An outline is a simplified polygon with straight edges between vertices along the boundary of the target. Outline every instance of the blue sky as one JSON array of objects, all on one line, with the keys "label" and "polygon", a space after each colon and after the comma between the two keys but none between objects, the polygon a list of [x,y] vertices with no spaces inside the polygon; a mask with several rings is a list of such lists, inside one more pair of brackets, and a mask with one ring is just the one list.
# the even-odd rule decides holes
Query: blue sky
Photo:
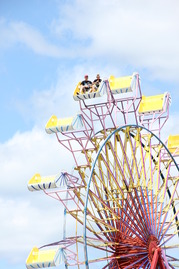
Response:
[{"label": "blue sky", "polygon": [[[0,156],[1,178],[0,201],[0,232],[0,268],[25,268],[25,260],[32,246],[44,244],[61,238],[60,218],[62,214],[61,207],[42,194],[29,193],[26,186],[28,180],[38,171],[43,175],[56,174],[62,169],[70,170],[73,162],[68,153],[64,154],[58,145],[55,137],[48,136],[43,130],[46,122],[52,114],[62,117],[74,115],[78,109],[78,104],[73,101],[72,94],[78,81],[80,81],[87,72],[92,80],[98,72],[103,77],[108,77],[112,74],[117,77],[132,74],[135,70],[140,73],[142,84],[142,91],[144,95],[151,95],[170,91],[172,98],[172,105],[170,111],[170,118],[165,129],[165,137],[170,133],[179,133],[179,118],[178,114],[179,90],[179,35],[179,19],[178,14],[179,4],[177,0],[150,1],[134,0],[93,0],[89,1],[75,0],[33,0],[29,1],[17,0],[1,0],[0,5],[0,105]],[[53,229],[47,229],[50,225]]]}]

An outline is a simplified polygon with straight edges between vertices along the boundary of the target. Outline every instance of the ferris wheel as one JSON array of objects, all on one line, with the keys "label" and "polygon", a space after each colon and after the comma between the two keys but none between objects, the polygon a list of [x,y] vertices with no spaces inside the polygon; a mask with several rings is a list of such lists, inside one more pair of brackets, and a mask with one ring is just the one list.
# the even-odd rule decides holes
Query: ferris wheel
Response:
[{"label": "ferris wheel", "polygon": [[64,225],[63,238],[57,242],[49,243],[39,248],[35,247],[31,250],[26,262],[26,268],[42,268],[62,265],[62,268],[99,268],[103,269],[152,268],[179,268],[179,170],[178,166],[179,146],[179,135],[170,135],[164,144],[161,140],[161,131],[169,116],[169,106],[171,102],[170,94],[166,93],[154,96],[142,96],[140,85],[140,79],[137,72],[131,76],[116,78],[112,76],[106,80],[102,81],[96,92],[80,94],[80,82],[78,83],[73,96],[75,101],[79,102],[80,112],[72,118],[58,119],[54,114],[46,124],[46,133],[55,134],[58,142],[71,152],[74,159],[75,165],[72,174],[62,170],[58,175],[43,177],[39,174],[35,174],[27,184],[30,191],[43,190],[46,195],[59,201],[64,207]]}]

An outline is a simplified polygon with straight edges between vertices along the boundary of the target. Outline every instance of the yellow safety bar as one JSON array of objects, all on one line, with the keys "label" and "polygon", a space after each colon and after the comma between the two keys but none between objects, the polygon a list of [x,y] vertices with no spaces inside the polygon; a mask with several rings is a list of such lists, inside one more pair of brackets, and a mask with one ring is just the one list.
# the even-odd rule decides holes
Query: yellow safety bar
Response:
[{"label": "yellow safety bar", "polygon": [[142,99],[139,106],[139,111],[138,109],[139,114],[149,113],[156,112],[161,112],[164,108],[164,103],[166,94],[163,94],[159,95],[151,96],[145,97],[147,96],[142,96]]},{"label": "yellow safety bar", "polygon": [[80,94],[80,88],[81,82],[78,82],[78,83],[73,94],[73,95],[77,95],[77,93]]}]

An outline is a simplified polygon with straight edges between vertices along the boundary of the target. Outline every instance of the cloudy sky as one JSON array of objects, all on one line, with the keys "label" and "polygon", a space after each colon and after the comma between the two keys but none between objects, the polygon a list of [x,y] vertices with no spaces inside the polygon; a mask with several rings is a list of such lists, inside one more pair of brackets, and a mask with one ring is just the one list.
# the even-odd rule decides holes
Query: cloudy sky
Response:
[{"label": "cloudy sky", "polygon": [[91,79],[99,72],[102,77],[131,75],[135,71],[139,71],[142,83],[142,91],[144,95],[160,94],[169,91],[172,97],[172,105],[170,109],[170,118],[165,128],[165,135],[179,133],[179,110],[178,106],[179,100],[179,0],[152,0],[148,1],[138,0],[33,0],[29,1],[17,0],[0,0],[0,7],[0,131],[0,159],[1,177],[0,200],[0,268],[6,268],[21,269],[25,268],[25,261],[31,249],[34,245],[40,246],[49,242],[60,240],[62,236],[62,209],[59,203],[47,197],[42,192],[30,193],[27,189],[27,181],[37,172],[44,176],[58,173],[64,169],[70,172],[73,165],[72,157],[61,148],[54,136],[47,135],[44,130],[45,123],[52,114],[62,117],[74,115],[79,109],[77,102],[73,101],[72,94],[78,81],[82,79],[86,72]]}]

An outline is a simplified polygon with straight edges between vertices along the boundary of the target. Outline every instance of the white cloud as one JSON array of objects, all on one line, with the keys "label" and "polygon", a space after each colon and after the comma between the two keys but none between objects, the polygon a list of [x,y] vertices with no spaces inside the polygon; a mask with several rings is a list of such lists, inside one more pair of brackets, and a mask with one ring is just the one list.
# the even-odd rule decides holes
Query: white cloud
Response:
[{"label": "white cloud", "polygon": [[179,134],[179,115],[175,113],[170,115],[168,120],[164,126],[161,133],[162,134],[161,138],[162,136],[162,141],[165,142],[168,138],[169,135],[175,135]]},{"label": "white cloud", "polygon": [[[32,193],[28,191],[26,186],[29,179],[37,172],[44,176],[58,173],[64,169],[70,172],[74,162],[69,152],[59,145],[56,139],[55,135],[49,135],[45,133],[44,129],[36,126],[30,131],[22,133],[17,133],[8,141],[0,146],[1,187],[0,196],[0,219],[4,219],[0,224],[0,230],[4,232],[0,236],[1,245],[0,250],[0,256],[8,260],[14,264],[20,262],[24,262],[31,249],[34,245],[40,246],[49,243],[62,239],[62,221],[63,210],[61,205],[55,200],[48,198],[43,192],[36,192]],[[40,118],[44,120],[43,115],[45,107],[47,115],[52,108],[60,113],[57,100],[61,103],[60,99],[63,94],[55,87],[53,91],[45,91],[40,94],[36,92],[34,96],[34,102],[36,102],[36,115],[40,114]],[[165,136],[169,134],[169,130],[174,131],[179,131],[179,126],[176,124],[178,116],[171,116],[163,132]],[[66,102],[69,97],[67,93],[63,106],[67,106]],[[64,110],[64,113],[69,113],[71,108]],[[68,224],[72,225],[73,222],[69,221]],[[68,230],[72,230],[72,227],[68,227]],[[50,109],[48,105],[50,99]]]},{"label": "white cloud", "polygon": [[61,203],[47,196],[42,192],[29,192],[27,188],[27,183],[35,173],[39,173],[43,176],[53,175],[65,170],[71,173],[73,164],[72,156],[59,145],[54,135],[49,135],[35,126],[32,131],[21,133],[16,133],[10,140],[3,144],[0,144],[0,164],[1,170],[0,213],[0,228],[1,232],[0,237],[1,244],[0,249],[0,258],[6,259],[12,263],[24,262],[32,247],[36,245],[39,247],[45,244],[61,240],[63,231],[63,207]]},{"label": "white cloud", "polygon": [[5,20],[1,19],[0,22],[0,33],[1,37],[0,42],[0,46],[5,48],[11,46],[16,43],[21,44],[26,46],[34,52],[34,53],[47,56],[55,57],[59,57],[63,55],[63,50],[62,50],[56,45],[54,45],[45,38],[42,33],[30,25],[24,22],[13,22],[7,23]]},{"label": "white cloud", "polygon": [[[73,162],[70,161],[69,154],[63,148],[59,146],[54,136],[47,135],[36,127],[30,132],[18,133],[10,140],[0,146],[0,160],[1,174],[0,211],[0,225],[1,232],[0,237],[1,244],[0,249],[0,257],[7,259],[13,264],[20,262],[24,262],[32,247],[36,245],[39,246],[62,239],[63,216],[63,209],[60,203],[48,197],[42,192],[28,192],[26,185],[27,182],[34,173],[39,172],[43,175],[48,175],[56,173],[65,168],[69,173]],[[164,130],[165,136],[169,134],[169,130],[174,131],[179,131],[179,126],[176,126],[176,118],[172,116]],[[68,231],[73,228],[68,226]],[[69,221],[68,225],[74,223]]]},{"label": "white cloud", "polygon": [[[58,202],[54,203],[50,202],[48,197],[43,197],[39,195],[39,199],[32,197],[31,202],[30,202],[25,199],[0,199],[0,209],[1,207],[0,216],[1,221],[0,224],[0,228],[1,232],[0,237],[1,244],[0,249],[0,259],[5,258],[11,263],[15,263],[22,262],[25,266],[25,261],[30,252],[31,248],[35,246],[39,247],[45,244],[51,243],[62,239],[63,217],[63,210]],[[38,203],[40,197],[42,203]]]},{"label": "white cloud", "polygon": [[63,9],[63,19],[60,17],[59,21],[53,21],[52,25],[55,32],[60,36],[66,31],[71,31],[76,39],[82,40],[86,39],[87,41],[84,46],[77,46],[76,55],[82,55],[87,58],[92,57],[105,57],[107,61],[113,61],[113,63],[118,61],[119,65],[126,63],[139,68],[148,68],[154,76],[159,78],[174,79],[178,80],[177,70],[179,69],[179,38],[177,34],[179,27],[179,20],[177,11],[179,6],[178,1],[153,1],[145,2],[141,0],[135,1],[123,1],[109,0],[104,2],[100,0],[96,1],[88,1],[76,0],[74,6],[68,3]]},{"label": "white cloud", "polygon": [[15,196],[18,195],[25,196],[27,191],[27,183],[30,179],[35,173],[39,173],[43,176],[53,175],[58,173],[62,170],[67,170],[67,172],[69,168],[71,173],[71,168],[73,164],[72,158],[69,152],[62,153],[62,147],[57,141],[55,135],[49,135],[45,133],[45,130],[41,130],[35,126],[32,131],[21,133],[16,133],[13,138],[8,141],[0,146],[0,161],[2,182],[1,183],[2,188],[0,192],[1,195]]},{"label": "white cloud", "polygon": [[14,33],[18,42],[20,42],[23,44],[24,44],[35,52],[35,53],[50,56],[57,57],[62,56],[61,50],[55,45],[50,44],[44,37],[40,32],[28,25],[23,22],[15,22],[10,24],[10,27]]},{"label": "white cloud", "polygon": [[[160,0],[145,2],[141,0],[133,1],[129,0],[124,2],[124,1],[109,0],[105,1],[98,0],[89,1],[75,0],[77,1],[63,3],[59,2],[59,19],[53,19],[50,28],[50,36],[41,32],[37,29],[26,23],[21,21],[13,21],[8,23],[1,18],[0,27],[1,39],[0,44],[6,46],[16,43],[23,44],[38,54],[60,58],[77,59],[82,58],[86,61],[107,61],[109,66],[118,64],[119,68],[130,66],[136,69],[149,69],[154,79],[155,78],[178,81],[179,57],[179,38],[177,34],[179,30],[179,20],[177,11],[179,6],[179,1]],[[55,41],[48,41],[55,35],[56,35]]]},{"label": "white cloud", "polygon": [[[77,65],[66,70],[62,70],[60,67],[57,73],[57,77],[56,81],[47,89],[39,91],[38,87],[34,90],[31,96],[28,100],[22,100],[18,99],[13,101],[13,103],[25,121],[31,120],[42,129],[44,129],[46,122],[53,114],[60,118],[75,116],[80,110],[79,103],[73,99],[73,93],[75,89],[78,82],[83,79],[85,73],[88,73],[91,80],[95,78],[97,73],[100,73],[97,65],[93,66],[89,66],[86,64],[83,65],[85,66]],[[114,67],[110,69],[104,67],[100,69],[101,73],[101,77],[107,77],[111,74],[112,70],[117,73],[119,72],[119,68],[118,70]]]},{"label": "white cloud", "polygon": [[[101,75],[108,76],[112,73],[120,75],[125,66],[130,65],[134,67],[143,69],[147,68],[151,71],[153,78],[178,79],[179,60],[178,13],[178,1],[150,1],[131,1],[109,0],[105,1],[99,0],[85,1],[79,0],[73,5],[68,1],[69,5],[61,6],[62,17],[52,23],[51,29],[60,39],[65,31],[71,31],[74,39],[74,44],[63,49],[55,45],[38,30],[24,22],[13,22],[0,21],[0,45],[5,47],[17,44],[23,44],[37,54],[55,57],[75,57],[85,59],[82,63],[66,70],[59,70],[57,83],[42,92],[36,90],[29,101],[23,103],[17,102],[18,108],[26,118],[33,119],[36,125],[32,130],[23,133],[17,132],[11,139],[0,146],[1,187],[0,192],[0,220],[0,231],[4,231],[0,235],[0,257],[17,262],[18,256],[24,262],[33,244],[41,245],[52,241],[59,240],[62,231],[59,220],[62,215],[62,209],[58,202],[53,202],[42,193],[29,193],[26,186],[29,179],[37,172],[44,176],[57,173],[64,169],[70,172],[74,162],[70,154],[60,146],[56,139],[55,135],[47,135],[44,130],[45,123],[52,114],[62,117],[74,115],[79,110],[77,102],[73,101],[73,92],[78,81],[88,72],[91,79],[100,71]],[[171,133],[179,133],[178,115],[171,115],[162,132],[164,139]],[[152,95],[156,89],[151,90],[147,84],[149,91]],[[100,61],[107,62],[103,67]],[[53,226],[53,230],[48,228]]]}]

